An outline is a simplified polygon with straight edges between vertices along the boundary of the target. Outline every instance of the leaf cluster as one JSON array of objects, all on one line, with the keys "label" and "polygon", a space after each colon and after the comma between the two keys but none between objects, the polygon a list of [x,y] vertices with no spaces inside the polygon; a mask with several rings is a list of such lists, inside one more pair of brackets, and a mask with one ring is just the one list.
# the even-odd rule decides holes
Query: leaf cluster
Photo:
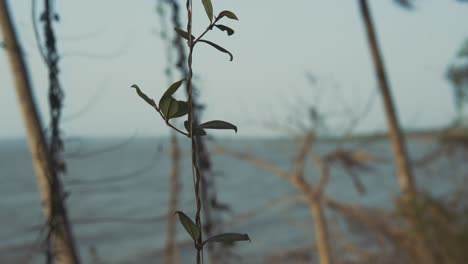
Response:
[{"label": "leaf cluster", "polygon": [[[197,43],[204,43],[209,45],[221,52],[228,54],[230,57],[230,61],[234,60],[233,59],[233,54],[226,49],[219,45],[211,41],[204,39],[203,38],[207,32],[215,28],[226,32],[229,37],[235,33],[233,29],[223,24],[218,23],[221,19],[225,17],[234,20],[239,20],[237,16],[233,12],[225,10],[219,13],[217,17],[215,17],[213,22],[213,13],[210,0],[203,0],[206,12],[210,21],[210,23],[205,31],[197,37],[193,36],[189,36],[189,33],[179,28],[175,28],[175,30],[179,36],[187,40],[189,45],[193,48]],[[209,4],[205,4],[205,2],[209,2]],[[192,43],[189,41],[192,40]]]},{"label": "leaf cluster", "polygon": [[[190,110],[189,105],[187,101],[178,100],[173,97],[174,93],[179,89],[184,80],[180,80],[172,84],[161,97],[157,106],[155,101],[144,93],[136,84],[130,86],[135,89],[139,97],[143,99],[147,103],[159,112],[162,117],[168,125],[170,119],[175,118],[182,117],[188,115]],[[193,128],[193,136],[203,136],[207,134],[205,129],[231,129],[237,132],[237,127],[234,125],[228,122],[220,120],[213,120],[201,124]],[[185,133],[179,130],[176,131],[188,137],[192,134],[190,130],[188,119],[184,123],[185,128],[188,133]],[[172,124],[171,128],[175,128]]]},{"label": "leaf cluster", "polygon": [[[231,243],[239,241],[251,241],[249,236],[247,234],[235,233],[221,233],[223,234],[216,235],[210,238],[209,238],[202,242],[201,247],[203,247],[206,243],[211,242],[216,242]],[[199,227],[195,224],[193,220],[184,213],[180,211],[176,211],[175,214],[177,214],[181,223],[196,245],[196,241],[200,238],[201,231]]]}]

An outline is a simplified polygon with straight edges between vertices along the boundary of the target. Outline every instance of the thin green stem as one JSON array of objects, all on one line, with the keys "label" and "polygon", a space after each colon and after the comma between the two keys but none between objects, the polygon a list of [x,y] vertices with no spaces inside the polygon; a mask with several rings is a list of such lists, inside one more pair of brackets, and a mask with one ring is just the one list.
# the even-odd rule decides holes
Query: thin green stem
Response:
[{"label": "thin green stem", "polygon": [[[204,32],[193,41],[193,46],[197,44],[204,36],[208,31],[212,30],[212,29],[217,21],[220,19],[216,18],[205,30]],[[191,38],[190,32],[189,34],[189,38]]]},{"label": "thin green stem", "polygon": [[178,133],[190,138],[190,134],[183,131],[179,129],[170,123],[169,124],[169,120],[166,119],[160,110],[156,105],[153,105],[154,109],[158,112],[165,121],[166,125],[170,127]]}]

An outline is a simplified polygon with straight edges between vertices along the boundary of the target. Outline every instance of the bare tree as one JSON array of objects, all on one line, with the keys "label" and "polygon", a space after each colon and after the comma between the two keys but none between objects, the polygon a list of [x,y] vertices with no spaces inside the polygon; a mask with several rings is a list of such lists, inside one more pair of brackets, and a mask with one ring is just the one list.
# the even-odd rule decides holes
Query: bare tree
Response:
[{"label": "bare tree", "polygon": [[318,253],[321,264],[328,264],[333,263],[327,224],[324,213],[322,195],[324,188],[329,176],[329,162],[320,158],[313,153],[311,153],[312,158],[319,167],[321,174],[319,182],[316,186],[311,185],[306,179],[304,173],[304,168],[308,154],[311,150],[315,137],[315,133],[307,133],[300,145],[295,161],[295,168],[292,173],[286,171],[272,163],[258,158],[250,154],[231,151],[219,148],[215,151],[220,154],[228,154],[239,159],[255,165],[259,167],[270,171],[277,176],[288,182],[304,195],[310,210],[311,215],[314,220],[314,227]]},{"label": "bare tree", "polygon": [[31,83],[23,57],[23,52],[21,48],[15,31],[13,25],[6,0],[0,0],[0,26],[3,33],[5,44],[10,62],[12,71],[16,85],[17,94],[27,131],[30,150],[34,167],[38,180],[43,206],[45,216],[49,230],[49,235],[52,239],[53,253],[55,258],[58,263],[69,264],[79,263],[79,258],[75,248],[74,241],[64,203],[65,195],[61,187],[61,183],[54,170],[52,159],[49,154],[43,132],[41,123],[32,93]]}]

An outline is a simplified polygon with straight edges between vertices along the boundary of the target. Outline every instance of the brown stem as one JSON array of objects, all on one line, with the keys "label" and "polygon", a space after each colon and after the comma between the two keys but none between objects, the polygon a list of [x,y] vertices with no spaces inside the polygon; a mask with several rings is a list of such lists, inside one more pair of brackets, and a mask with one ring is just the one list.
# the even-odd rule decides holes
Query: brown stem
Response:
[{"label": "brown stem", "polygon": [[27,71],[22,52],[10,16],[6,0],[0,0],[0,27],[3,35],[15,82],[18,99],[23,116],[28,135],[29,146],[35,171],[38,181],[45,217],[50,229],[50,234],[52,238],[52,244],[54,249],[53,254],[58,263],[65,264],[72,264],[79,263],[79,258],[74,244],[74,240],[70,225],[64,204],[64,198],[59,179],[54,171],[51,158],[48,152],[46,142],[42,131],[42,126],[33,97],[31,83]]},{"label": "brown stem", "polygon": [[330,247],[328,229],[327,223],[325,218],[321,200],[319,196],[318,199],[314,199],[308,202],[311,209],[311,213],[314,220],[315,234],[317,241],[317,247],[320,259],[320,264],[328,264],[332,263],[331,255],[331,251]]},{"label": "brown stem", "polygon": [[331,249],[329,239],[328,226],[325,217],[324,211],[322,205],[322,194],[316,191],[302,176],[296,177],[292,178],[291,184],[301,191],[306,198],[307,196],[307,203],[311,211],[311,215],[314,221],[314,225],[315,235],[320,264],[329,264],[333,263]]},{"label": "brown stem", "polygon": [[171,127],[174,130],[180,134],[186,136],[186,137],[190,137],[190,134],[185,132],[184,132],[176,127],[170,123],[169,124],[169,120],[165,118],[160,109],[155,105],[153,105],[153,107],[160,115],[166,122],[165,122],[167,126]]},{"label": "brown stem", "polygon": [[389,130],[389,138],[392,148],[394,159],[396,163],[399,184],[402,192],[406,195],[414,196],[416,191],[416,190],[407,153],[405,140],[398,122],[397,114],[394,105],[389,84],[386,73],[382,56],[379,47],[377,38],[368,5],[367,0],[360,0],[360,7],[361,13],[365,26],[369,45],[378,81],[378,85],[383,99]]},{"label": "brown stem", "polygon": [[197,159],[197,148],[195,136],[193,133],[194,129],[193,118],[193,95],[192,86],[193,72],[192,65],[193,59],[194,41],[192,38],[192,1],[188,0],[187,3],[188,20],[187,25],[187,30],[189,37],[188,42],[189,46],[188,67],[189,72],[188,81],[188,97],[189,111],[188,118],[190,135],[191,141],[192,163],[192,171],[194,179],[194,187],[196,202],[196,209],[195,222],[198,227],[200,231],[200,235],[198,239],[195,243],[197,252],[197,264],[202,263],[202,227],[200,213],[201,215],[201,207],[200,184],[200,173],[198,168]]},{"label": "brown stem", "polygon": [[[410,208],[408,217],[408,221],[412,224],[415,229],[422,227],[420,216],[416,214],[414,208],[417,196],[417,192],[411,170],[409,159],[407,153],[405,140],[398,123],[397,115],[394,107],[389,84],[387,78],[381,53],[379,49],[378,43],[374,27],[368,5],[367,0],[360,0],[360,9],[365,25],[369,44],[379,84],[380,89],[384,103],[389,129],[389,137],[392,148],[397,170],[398,180],[403,197],[404,206]],[[423,232],[417,232],[417,247],[419,251],[424,253],[421,255],[422,263],[426,263],[430,264],[435,262],[430,245],[425,237]]]}]

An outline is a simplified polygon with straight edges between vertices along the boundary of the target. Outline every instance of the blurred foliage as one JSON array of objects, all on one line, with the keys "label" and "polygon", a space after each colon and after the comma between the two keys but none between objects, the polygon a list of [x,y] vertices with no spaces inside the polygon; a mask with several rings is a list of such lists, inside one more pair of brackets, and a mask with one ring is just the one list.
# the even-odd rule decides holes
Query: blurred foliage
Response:
[{"label": "blurred foliage", "polygon": [[[448,199],[436,198],[426,193],[420,193],[413,201],[401,202],[397,203],[397,215],[411,224],[401,226],[405,234],[404,241],[400,241],[408,252],[410,257],[411,263],[426,263],[425,259],[431,259],[435,263],[465,263],[468,258],[468,211],[466,191],[462,190],[453,194]],[[421,243],[417,238],[423,236],[425,249],[417,246]]]},{"label": "blurred foliage", "polygon": [[463,106],[468,103],[468,37],[461,46],[453,62],[449,66],[446,75],[450,82],[452,83],[455,103],[458,114],[460,119],[463,112]]}]

